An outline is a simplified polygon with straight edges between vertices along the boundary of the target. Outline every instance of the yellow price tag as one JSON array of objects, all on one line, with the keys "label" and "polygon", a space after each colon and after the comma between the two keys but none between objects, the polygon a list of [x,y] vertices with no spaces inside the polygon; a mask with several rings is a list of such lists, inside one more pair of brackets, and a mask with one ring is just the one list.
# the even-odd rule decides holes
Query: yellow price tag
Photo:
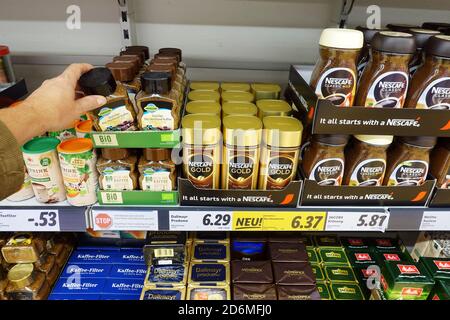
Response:
[{"label": "yellow price tag", "polygon": [[301,212],[279,211],[268,212],[250,211],[238,211],[233,213],[233,231],[325,231],[326,212]]}]

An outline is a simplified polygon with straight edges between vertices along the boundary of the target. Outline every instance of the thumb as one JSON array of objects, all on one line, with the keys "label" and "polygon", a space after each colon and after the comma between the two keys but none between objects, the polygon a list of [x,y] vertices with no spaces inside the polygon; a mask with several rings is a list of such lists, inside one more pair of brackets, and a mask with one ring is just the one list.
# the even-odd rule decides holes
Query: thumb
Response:
[{"label": "thumb", "polygon": [[95,109],[100,107],[105,104],[106,104],[107,101],[105,97],[97,95],[90,95],[92,96],[87,96],[79,99],[75,101],[75,105],[76,109],[79,114],[83,114],[87,112]]}]

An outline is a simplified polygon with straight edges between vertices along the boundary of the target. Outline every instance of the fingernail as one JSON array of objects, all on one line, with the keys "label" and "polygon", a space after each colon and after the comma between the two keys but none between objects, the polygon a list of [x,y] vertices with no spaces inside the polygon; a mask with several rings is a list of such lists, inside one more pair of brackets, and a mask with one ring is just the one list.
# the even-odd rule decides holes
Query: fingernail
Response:
[{"label": "fingernail", "polygon": [[98,97],[97,99],[97,103],[100,105],[102,105],[106,104],[107,101],[105,97]]}]

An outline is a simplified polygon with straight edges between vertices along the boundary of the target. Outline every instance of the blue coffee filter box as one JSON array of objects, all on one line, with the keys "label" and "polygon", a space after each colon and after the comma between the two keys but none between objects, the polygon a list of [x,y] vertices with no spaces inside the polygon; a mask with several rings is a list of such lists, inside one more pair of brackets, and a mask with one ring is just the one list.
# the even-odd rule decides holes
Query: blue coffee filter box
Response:
[{"label": "blue coffee filter box", "polygon": [[141,293],[143,286],[143,281],[140,279],[107,279],[103,292],[105,294],[134,294],[136,295]]},{"label": "blue coffee filter box", "polygon": [[79,264],[67,263],[63,271],[60,276],[61,278],[65,278],[79,276],[83,278],[107,278],[111,274],[111,270],[114,265],[102,264],[91,264],[93,265],[85,264]]},{"label": "blue coffee filter box", "polygon": [[109,274],[109,278],[116,279],[138,279],[144,281],[147,271],[147,267],[144,265],[122,264],[116,264],[111,266],[111,269]]}]

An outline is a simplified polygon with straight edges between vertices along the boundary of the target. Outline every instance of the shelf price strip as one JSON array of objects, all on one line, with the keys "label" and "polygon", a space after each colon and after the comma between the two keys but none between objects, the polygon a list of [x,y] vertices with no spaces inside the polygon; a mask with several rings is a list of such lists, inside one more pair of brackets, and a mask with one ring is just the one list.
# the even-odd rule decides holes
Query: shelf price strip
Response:
[{"label": "shelf price strip", "polygon": [[233,213],[233,231],[325,231],[326,212],[292,212],[282,211],[278,212],[250,211],[237,211]]},{"label": "shelf price strip", "polygon": [[422,231],[450,231],[450,211],[427,211],[425,210],[423,214],[419,230]]},{"label": "shelf price strip", "polygon": [[232,231],[232,212],[228,211],[169,211],[169,230],[172,231]]},{"label": "shelf price strip", "polygon": [[0,210],[0,232],[16,231],[39,232],[51,232],[60,231],[59,210],[53,209],[44,210],[40,209],[7,209],[5,210]]},{"label": "shelf price strip", "polygon": [[385,232],[388,226],[390,214],[386,211],[372,212],[353,212],[350,211],[346,212],[328,212],[325,231],[378,231]]},{"label": "shelf price strip", "polygon": [[118,211],[110,210],[101,210],[93,209],[91,215],[92,226],[95,231],[107,231],[105,230],[114,231],[158,231],[158,211],[155,210],[151,211],[116,210]]}]

